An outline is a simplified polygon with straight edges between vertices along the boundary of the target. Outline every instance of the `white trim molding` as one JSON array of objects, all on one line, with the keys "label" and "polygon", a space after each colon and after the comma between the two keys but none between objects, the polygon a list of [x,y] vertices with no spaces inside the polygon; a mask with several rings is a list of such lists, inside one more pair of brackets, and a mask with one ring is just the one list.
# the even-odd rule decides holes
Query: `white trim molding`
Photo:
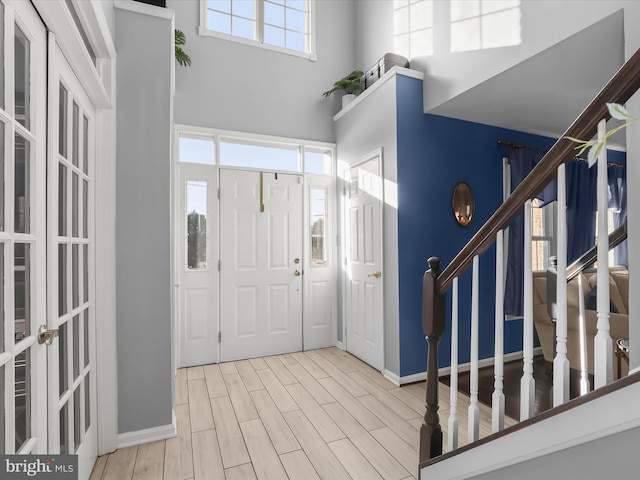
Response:
[{"label": "white trim molding", "polygon": [[164,425],[147,429],[124,433],[118,435],[117,448],[119,449],[151,442],[169,439],[177,436],[177,423],[175,413],[175,409],[172,412],[172,423],[168,425]]},{"label": "white trim molding", "polygon": [[[427,375],[426,371],[411,375],[399,377],[399,385],[403,385],[426,380]],[[523,352],[519,351],[520,352],[514,352],[504,355],[504,363],[511,361],[518,360],[523,358]],[[479,368],[481,368],[494,365],[494,357],[489,357],[478,361]],[[438,370],[438,376],[440,377],[450,375],[451,371],[451,367],[443,367]],[[458,369],[458,373],[469,371],[471,366],[469,362],[463,364],[459,364]],[[542,347],[534,348],[534,356],[542,354]],[[394,377],[387,377],[387,371],[385,371],[385,375],[391,382],[396,383],[391,379]]]}]

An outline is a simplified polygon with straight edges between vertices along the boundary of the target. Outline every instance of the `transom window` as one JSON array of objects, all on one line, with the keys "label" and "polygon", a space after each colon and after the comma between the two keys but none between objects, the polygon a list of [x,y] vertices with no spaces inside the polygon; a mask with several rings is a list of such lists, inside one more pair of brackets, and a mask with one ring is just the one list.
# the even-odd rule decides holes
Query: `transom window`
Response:
[{"label": "transom window", "polygon": [[312,12],[313,0],[201,0],[201,34],[226,38],[230,40],[262,46],[271,49],[315,59],[312,32]]}]

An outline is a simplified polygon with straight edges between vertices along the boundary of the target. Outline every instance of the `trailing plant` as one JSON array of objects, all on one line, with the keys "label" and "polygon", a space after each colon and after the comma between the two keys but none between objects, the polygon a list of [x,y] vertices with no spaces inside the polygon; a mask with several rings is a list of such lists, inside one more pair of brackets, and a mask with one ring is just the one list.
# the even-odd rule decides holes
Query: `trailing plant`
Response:
[{"label": "trailing plant", "polygon": [[188,66],[192,63],[189,55],[185,53],[181,47],[186,44],[186,36],[181,30],[175,29],[175,57],[179,64],[183,66]]},{"label": "trailing plant", "polygon": [[610,130],[600,139],[594,139],[587,141],[568,136],[564,137],[579,144],[574,148],[578,151],[577,155],[581,155],[588,150],[587,160],[590,167],[595,163],[600,152],[605,145],[608,138],[640,119],[640,117],[634,117],[621,105],[617,103],[606,103],[608,110],[611,117],[626,122]]},{"label": "trailing plant", "polygon": [[363,71],[355,70],[347,76],[335,82],[333,88],[327,91],[322,94],[324,97],[328,97],[334,92],[338,90],[344,90],[346,94],[356,94],[360,93],[361,89],[361,78],[364,74]]}]

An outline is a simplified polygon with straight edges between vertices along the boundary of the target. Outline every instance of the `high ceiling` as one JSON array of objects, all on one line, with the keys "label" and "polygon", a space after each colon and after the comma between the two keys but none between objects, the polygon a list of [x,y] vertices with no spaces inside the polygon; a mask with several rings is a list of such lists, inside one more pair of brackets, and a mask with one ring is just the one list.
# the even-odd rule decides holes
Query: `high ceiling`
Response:
[{"label": "high ceiling", "polygon": [[[432,109],[428,113],[554,137],[559,137],[616,72],[624,62],[623,15],[614,14],[467,91]],[[615,139],[620,145],[624,145],[624,139]]]}]

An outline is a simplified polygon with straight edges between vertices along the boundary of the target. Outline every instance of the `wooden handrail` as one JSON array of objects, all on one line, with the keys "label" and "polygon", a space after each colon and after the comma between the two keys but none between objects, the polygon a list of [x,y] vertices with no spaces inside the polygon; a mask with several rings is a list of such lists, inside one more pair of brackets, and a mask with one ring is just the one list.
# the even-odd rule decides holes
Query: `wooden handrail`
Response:
[{"label": "wooden handrail", "polygon": [[556,174],[557,168],[563,163],[574,156],[575,143],[564,137],[568,136],[581,139],[590,139],[594,137],[598,124],[602,119],[610,119],[606,103],[625,103],[640,87],[640,48],[633,55],[620,69],[533,169],[530,173],[456,256],[437,278],[437,292],[443,294],[451,287],[454,278],[461,276],[472,264],[473,257],[486,251],[494,241],[498,231],[505,228],[510,220],[514,217],[522,205],[542,190]]},{"label": "wooden handrail", "polygon": [[[597,244],[567,267],[567,283],[573,279],[597,260]],[[627,239],[627,223],[625,219],[624,223],[609,234],[609,251],[619,245],[625,240]]]}]

